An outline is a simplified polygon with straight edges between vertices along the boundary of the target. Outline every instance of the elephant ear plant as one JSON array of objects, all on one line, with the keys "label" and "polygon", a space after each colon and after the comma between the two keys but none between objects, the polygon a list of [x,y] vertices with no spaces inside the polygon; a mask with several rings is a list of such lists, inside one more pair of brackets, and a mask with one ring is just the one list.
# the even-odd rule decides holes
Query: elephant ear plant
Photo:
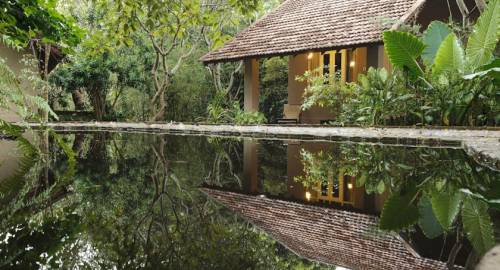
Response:
[{"label": "elephant ear plant", "polygon": [[[451,121],[451,113],[458,113],[454,123],[459,123],[490,85],[498,92],[498,80],[500,73],[500,63],[495,54],[500,35],[500,0],[492,0],[474,26],[464,46],[452,29],[442,22],[432,22],[421,38],[406,32],[390,31],[383,33],[386,52],[393,66],[405,70],[410,84],[422,86],[429,92],[441,90],[452,85],[455,79],[454,86],[469,87],[477,80],[480,87],[472,87],[467,95],[455,96],[464,99],[465,104],[456,103],[447,105],[459,105],[460,109],[449,107],[442,116],[444,121]],[[433,180],[417,186],[410,186],[400,192],[393,194],[386,202],[381,216],[380,225],[381,229],[397,231],[417,224],[428,238],[433,238],[456,231],[458,235],[465,234],[477,255],[482,255],[495,245],[495,241],[493,224],[489,213],[499,210],[498,200],[455,187],[451,184],[445,187],[435,185]],[[461,247],[460,243],[453,248],[452,252],[456,256]],[[450,256],[449,264],[453,264],[454,256]],[[455,97],[447,91],[449,99]],[[491,84],[483,83],[485,80]]]},{"label": "elephant ear plant", "polygon": [[434,96],[421,104],[420,112],[414,112],[426,122],[437,122],[432,118],[426,118],[431,112],[440,111],[441,123],[447,125],[453,124],[457,125],[468,124],[472,119],[471,114],[480,101],[488,102],[485,97],[493,97],[492,109],[497,111],[495,116],[499,121],[498,100],[498,87],[500,72],[500,61],[495,55],[500,35],[500,0],[491,0],[471,31],[463,40],[446,24],[438,21],[432,22],[421,38],[410,33],[398,31],[388,31],[384,33],[383,38],[386,52],[393,66],[405,70],[409,79],[409,85],[414,87],[421,96]]}]

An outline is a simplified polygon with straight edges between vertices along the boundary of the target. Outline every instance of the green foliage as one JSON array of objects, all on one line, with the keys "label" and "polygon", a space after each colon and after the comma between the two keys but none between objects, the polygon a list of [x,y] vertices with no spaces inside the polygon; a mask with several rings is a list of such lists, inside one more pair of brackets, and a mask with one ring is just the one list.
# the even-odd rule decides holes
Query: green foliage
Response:
[{"label": "green foliage", "polygon": [[434,61],[433,72],[436,74],[440,74],[444,72],[450,73],[451,72],[457,72],[462,73],[464,70],[464,52],[460,43],[458,39],[454,33],[450,33],[442,42],[438,50]]},{"label": "green foliage", "polygon": [[437,237],[443,234],[443,229],[436,217],[433,211],[432,205],[430,199],[426,196],[422,196],[418,204],[419,214],[419,219],[418,224],[427,238],[432,239]]},{"label": "green foliage", "polygon": [[414,74],[422,76],[423,72],[420,66],[417,62],[419,56],[421,56],[426,46],[419,38],[407,32],[388,31],[383,33],[383,38],[386,52],[392,64],[396,67],[407,68]]},{"label": "green foliage", "polygon": [[454,222],[456,218],[460,211],[461,201],[462,203],[463,198],[462,194],[458,192],[446,192],[440,191],[432,194],[431,198],[432,208],[437,219],[444,230],[447,231],[451,230]]},{"label": "green foliage", "polygon": [[311,187],[315,186],[319,183],[327,183],[331,177],[335,182],[336,178],[334,173],[336,168],[334,165],[334,161],[333,157],[325,152],[321,151],[318,153],[314,154],[308,151],[302,149],[300,153],[302,163],[304,168],[303,169],[304,174],[298,176],[294,178],[294,181],[299,182],[305,187]]},{"label": "green foliage", "polygon": [[35,118],[39,116],[33,108],[37,108],[42,111],[47,111],[53,117],[57,119],[57,115],[52,110],[46,101],[40,97],[28,94],[23,91],[22,81],[23,77],[15,74],[6,63],[4,59],[0,58],[0,109],[8,111],[14,112],[24,120]]},{"label": "green foliage", "polygon": [[238,125],[247,125],[264,124],[268,121],[267,120],[263,114],[259,112],[245,112],[240,109],[239,110],[235,110],[236,112],[234,118],[234,123]]},{"label": "green foliage", "polygon": [[240,106],[239,102],[235,101],[228,104],[225,96],[223,96],[223,93],[219,93],[219,95],[215,97],[209,105],[207,109],[208,113],[207,122],[217,124],[231,123],[241,125],[266,124],[267,120],[263,113],[259,112],[245,112]]},{"label": "green foliage", "polygon": [[427,66],[431,66],[434,61],[437,52],[441,44],[445,39],[452,31],[449,26],[442,22],[438,21],[433,21],[428,27],[426,31],[424,32],[422,40],[426,46],[422,54],[422,58]]},{"label": "green foliage", "polygon": [[469,74],[465,76],[464,75],[464,79],[469,80],[473,80],[477,78],[488,77],[490,77],[494,79],[494,83],[498,85],[500,82],[500,59],[495,59],[493,62],[480,68],[476,73]]},{"label": "green foliage", "polygon": [[106,97],[111,81],[111,73],[115,66],[114,58],[108,53],[103,53],[103,54],[90,57],[85,56],[85,54],[78,58],[74,57],[72,63],[68,63],[60,67],[55,71],[51,73],[50,82],[55,85],[62,88],[69,93],[75,91],[84,89],[90,97],[95,114],[96,120],[103,120],[106,115]]},{"label": "green foliage", "polygon": [[406,193],[402,195],[396,194],[392,194],[386,201],[383,208],[379,224],[381,229],[386,230],[400,230],[404,228],[407,228],[417,223],[419,219],[419,212],[417,207],[415,206],[414,201],[416,197],[416,191],[406,192]]},{"label": "green foliage", "polygon": [[36,1],[14,0],[0,1],[0,9],[2,12],[0,15],[0,34],[6,39],[8,38],[10,44],[19,47],[25,47],[31,39],[41,39],[43,43],[47,43],[56,44],[65,48],[69,48],[78,44],[83,35],[82,30],[75,26],[74,22],[70,19],[57,12],[55,8],[55,1]]},{"label": "green foliage", "polygon": [[369,68],[366,75],[363,74],[359,76],[358,83],[345,83],[338,81],[330,76],[315,76],[310,73],[306,73],[305,76],[300,78],[302,80],[307,79],[308,85],[305,91],[302,109],[305,110],[315,105],[324,106],[331,109],[336,115],[336,124],[352,124],[385,125],[404,120],[410,120],[412,116],[408,113],[415,107],[415,94],[410,91],[406,86],[406,81],[402,73],[398,71],[390,72],[384,69],[379,69]]},{"label": "green foliage", "polygon": [[486,9],[480,17],[474,27],[468,39],[466,53],[467,51],[467,60],[468,70],[474,71],[478,68],[491,62],[495,48],[497,47],[500,37],[500,0],[490,0]]},{"label": "green foliage", "polygon": [[342,100],[351,92],[350,85],[339,80],[335,74],[329,75],[317,76],[317,71],[309,72],[311,71],[306,71],[305,75],[295,78],[299,81],[304,82],[308,85],[303,94],[304,100],[300,108],[305,111],[316,105],[321,107],[336,108],[342,104]]},{"label": "green foliage", "polygon": [[488,213],[488,206],[485,202],[468,197],[465,199],[462,211],[462,220],[465,231],[475,250],[481,255],[482,255],[491,249],[495,244],[494,231],[491,219]]},{"label": "green foliage", "polygon": [[283,118],[283,112],[284,106],[287,102],[288,94],[287,88],[288,82],[288,61],[286,57],[275,57],[267,59],[261,60],[262,64],[260,66],[260,77],[262,78],[260,81],[260,96],[259,111],[265,115],[269,123],[276,123],[278,119]]},{"label": "green foliage", "polygon": [[406,86],[404,78],[400,72],[389,73],[384,69],[376,69],[370,68],[366,75],[360,75],[358,87],[352,97],[352,104],[356,104],[356,107],[346,103],[344,106],[343,118],[347,120],[355,115],[354,122],[359,123],[368,123],[372,125],[387,124],[395,119],[403,118],[408,111],[415,97]]},{"label": "green foliage", "polygon": [[[338,145],[330,148],[315,152],[302,150],[300,154],[304,170],[302,175],[294,179],[307,187],[314,187],[331,179],[335,180],[337,175],[347,175],[356,178],[356,188],[362,187],[367,194],[381,194],[385,192],[390,194],[381,213],[380,227],[384,229],[399,232],[406,230],[412,231],[412,225],[417,224],[428,238],[435,238],[441,236],[444,232],[448,235],[459,230],[465,229],[464,212],[465,203],[462,203],[465,194],[469,198],[491,207],[491,212],[482,212],[494,217],[498,208],[498,189],[500,181],[496,172],[487,170],[468,157],[461,151],[396,147],[390,147],[367,145],[346,146]],[[475,232],[475,238],[487,238],[489,230]],[[453,170],[442,170],[435,168],[453,168]]]}]

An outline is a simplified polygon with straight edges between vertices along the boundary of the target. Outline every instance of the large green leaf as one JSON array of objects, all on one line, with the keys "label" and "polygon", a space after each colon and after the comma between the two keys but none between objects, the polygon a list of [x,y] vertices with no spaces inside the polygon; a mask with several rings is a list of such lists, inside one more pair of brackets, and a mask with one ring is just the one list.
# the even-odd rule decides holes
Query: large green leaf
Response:
[{"label": "large green leaf", "polygon": [[477,72],[464,76],[464,79],[469,80],[476,79],[474,78],[489,76],[493,78],[497,81],[499,81],[500,79],[500,59],[495,59],[494,61],[487,65],[480,67]]},{"label": "large green leaf", "polygon": [[462,212],[462,219],[465,231],[475,250],[481,255],[485,253],[495,245],[493,226],[488,211],[488,206],[485,202],[468,197],[465,201]]},{"label": "large green leaf", "polygon": [[491,0],[488,5],[487,9],[483,13],[474,27],[472,34],[469,37],[466,51],[468,63],[470,71],[475,71],[477,68],[489,63],[493,57],[493,52],[499,41],[500,35],[500,0]]},{"label": "large green leaf", "polygon": [[433,72],[437,74],[447,71],[449,72],[458,71],[462,73],[464,70],[464,52],[462,47],[458,39],[454,33],[450,33],[441,44],[436,54],[433,68]]},{"label": "large green leaf", "polygon": [[420,56],[425,48],[425,46],[419,38],[409,33],[396,31],[386,31],[383,35],[385,50],[392,64],[397,67],[405,67],[417,75],[422,75],[423,72],[419,65],[417,61],[419,56]]},{"label": "large green leaf", "polygon": [[422,58],[427,66],[431,66],[434,62],[435,57],[438,50],[442,43],[445,39],[452,31],[446,24],[440,21],[433,21],[426,30],[423,35],[423,42],[426,46],[422,54]]},{"label": "large green leaf", "polygon": [[431,202],[433,211],[437,219],[444,230],[448,231],[451,229],[452,225],[455,220],[458,213],[460,209],[460,205],[463,198],[463,195],[459,192],[455,192],[454,194],[443,192],[436,192],[432,194]]},{"label": "large green leaf", "polygon": [[430,200],[427,196],[423,196],[420,200],[418,205],[419,211],[419,218],[418,222],[419,226],[422,230],[426,237],[432,239],[437,237],[443,234],[443,228],[439,223],[433,212],[432,205]]},{"label": "large green leaf", "polygon": [[412,201],[415,196],[416,192],[412,191],[413,192],[409,192],[402,196],[398,194],[394,194],[389,197],[385,203],[381,216],[380,223],[380,229],[387,230],[398,231],[405,228],[417,223],[419,217],[417,208]]}]

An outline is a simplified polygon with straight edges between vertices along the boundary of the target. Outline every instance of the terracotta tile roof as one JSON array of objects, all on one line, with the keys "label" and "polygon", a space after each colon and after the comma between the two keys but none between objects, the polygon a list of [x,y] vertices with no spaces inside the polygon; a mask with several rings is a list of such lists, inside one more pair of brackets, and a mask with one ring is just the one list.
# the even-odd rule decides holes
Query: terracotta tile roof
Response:
[{"label": "terracotta tile roof", "polygon": [[234,39],[226,43],[224,47],[213,51],[200,58],[205,63],[211,62],[237,60],[249,57],[283,55],[312,50],[318,50],[346,46],[376,43],[381,41],[381,34],[383,30],[378,20],[383,19],[399,20],[407,14],[417,2],[423,2],[421,0],[287,0],[281,6],[246,29],[236,35]]},{"label": "terracotta tile roof", "polygon": [[270,235],[277,241],[298,255],[314,261],[336,266],[346,267],[352,269],[364,269],[377,270],[396,269],[400,270],[407,269],[419,270],[430,269],[447,269],[445,263],[420,257],[398,236],[391,234],[377,233],[378,218],[374,216],[328,208],[324,208],[277,200],[206,188],[202,188],[202,191],[222,204],[231,209]]}]

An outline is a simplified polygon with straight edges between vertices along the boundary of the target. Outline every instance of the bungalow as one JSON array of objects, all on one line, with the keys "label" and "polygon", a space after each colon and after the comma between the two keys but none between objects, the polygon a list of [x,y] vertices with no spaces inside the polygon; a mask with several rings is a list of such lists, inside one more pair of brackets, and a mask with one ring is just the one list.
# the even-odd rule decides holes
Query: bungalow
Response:
[{"label": "bungalow", "polygon": [[[319,70],[324,74],[338,74],[342,80],[349,82],[356,80],[359,74],[366,72],[369,67],[383,67],[390,69],[390,64],[384,50],[382,39],[382,32],[405,23],[415,23],[425,27],[433,20],[448,20],[450,16],[457,20],[462,20],[462,15],[455,1],[447,0],[290,0],[286,0],[278,8],[239,33],[222,47],[206,54],[200,59],[207,65],[216,63],[234,61],[244,61],[244,111],[259,111],[259,59],[279,56],[288,58],[288,101],[284,109],[284,118],[296,120],[301,123],[316,124],[333,119],[334,115],[324,108],[314,107],[306,111],[300,112],[300,108],[306,83],[297,81],[296,77],[308,71]],[[474,0],[466,0],[467,7],[474,11]]]}]

